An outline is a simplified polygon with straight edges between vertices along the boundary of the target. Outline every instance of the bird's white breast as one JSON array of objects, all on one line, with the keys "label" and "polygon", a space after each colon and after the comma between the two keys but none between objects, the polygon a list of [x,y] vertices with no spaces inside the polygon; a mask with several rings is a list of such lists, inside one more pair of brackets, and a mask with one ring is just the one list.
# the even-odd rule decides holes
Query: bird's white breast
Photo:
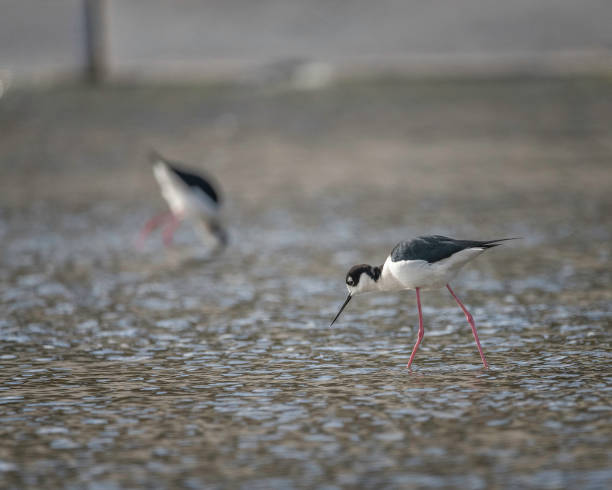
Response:
[{"label": "bird's white breast", "polygon": [[383,281],[382,288],[387,289],[387,284],[389,289],[414,289],[418,288],[427,289],[436,289],[444,287],[452,279],[453,279],[461,267],[484,251],[484,248],[469,248],[456,253],[447,258],[434,263],[430,263],[424,260],[408,260],[393,262],[389,256],[383,267],[382,277]]},{"label": "bird's white breast", "polygon": [[181,215],[185,217],[203,217],[201,216],[213,217],[217,215],[217,206],[215,202],[200,189],[189,187],[162,162],[157,162],[153,168],[155,177],[160,187],[163,198],[166,200],[172,212],[176,215]]}]

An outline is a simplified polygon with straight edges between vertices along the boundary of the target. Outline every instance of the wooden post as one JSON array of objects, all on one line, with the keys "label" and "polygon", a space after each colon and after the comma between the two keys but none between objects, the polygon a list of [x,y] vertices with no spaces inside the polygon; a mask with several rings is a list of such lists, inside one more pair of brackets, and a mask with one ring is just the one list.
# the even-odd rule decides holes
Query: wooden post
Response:
[{"label": "wooden post", "polygon": [[105,12],[105,8],[106,0],[83,0],[84,27],[85,43],[85,77],[86,81],[92,84],[98,84],[103,82],[106,78],[107,74],[106,51]]}]

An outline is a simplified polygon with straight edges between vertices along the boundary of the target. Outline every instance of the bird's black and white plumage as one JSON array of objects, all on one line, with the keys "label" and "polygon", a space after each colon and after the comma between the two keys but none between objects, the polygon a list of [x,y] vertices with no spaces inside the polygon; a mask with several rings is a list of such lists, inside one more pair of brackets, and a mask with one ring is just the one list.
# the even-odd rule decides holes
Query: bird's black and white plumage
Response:
[{"label": "bird's black and white plumage", "polygon": [[167,222],[164,232],[164,241],[166,245],[170,244],[174,232],[179,223],[184,220],[189,220],[205,237],[212,236],[216,239],[218,245],[224,246],[227,242],[227,235],[221,221],[221,211],[222,199],[217,187],[210,178],[185,168],[182,164],[168,160],[156,152],[151,152],[149,158],[152,164],[154,176],[158,183],[162,194],[171,211],[170,215],[160,215],[155,217],[146,224],[140,239],[145,238],[152,230]]},{"label": "bird's black and white plumage", "polygon": [[[347,276],[347,287],[355,293],[378,290],[385,291],[408,289],[437,289],[445,286],[458,272],[462,266],[488,249],[496,246],[506,239],[480,241],[472,240],[460,240],[439,235],[421,236],[409,241],[402,241],[395,246],[381,267],[362,265],[353,267]],[[349,276],[353,284],[349,285]]]},{"label": "bird's black and white plumage", "polygon": [[399,242],[390,253],[391,258],[394,262],[410,260],[422,260],[430,263],[434,263],[447,258],[463,250],[473,248],[480,248],[485,249],[500,245],[500,242],[508,239],[501,239],[489,241],[459,240],[439,235],[433,235],[418,237],[412,240]]},{"label": "bird's black and white plumage", "polygon": [[373,291],[395,291],[409,289],[416,290],[419,315],[419,336],[407,366],[410,367],[419,344],[423,336],[423,326],[420,302],[420,290],[437,289],[446,286],[464,312],[471,326],[483,364],[487,367],[472,317],[451,289],[449,283],[464,265],[488,249],[500,245],[502,241],[510,240],[514,238],[481,241],[473,240],[460,240],[438,235],[421,236],[409,241],[402,241],[395,246],[382,266],[373,266],[366,264],[354,265],[347,274],[345,282],[349,292],[348,296],[331,324],[335,322],[352,297],[358,294]]},{"label": "bird's black and white plumage", "polygon": [[160,187],[163,196],[173,213],[177,215],[217,215],[221,205],[221,198],[211,180],[184,168],[182,164],[168,160],[156,152],[152,152],[149,157],[153,167],[154,175]]}]

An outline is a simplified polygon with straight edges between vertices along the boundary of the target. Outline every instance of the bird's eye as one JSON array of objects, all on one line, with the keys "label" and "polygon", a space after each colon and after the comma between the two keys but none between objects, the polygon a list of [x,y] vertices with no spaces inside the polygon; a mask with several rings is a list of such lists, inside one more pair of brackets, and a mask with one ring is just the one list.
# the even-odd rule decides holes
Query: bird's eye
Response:
[{"label": "bird's eye", "polygon": [[348,285],[352,285],[353,284],[353,280],[352,277],[349,276],[346,280],[346,282]]}]

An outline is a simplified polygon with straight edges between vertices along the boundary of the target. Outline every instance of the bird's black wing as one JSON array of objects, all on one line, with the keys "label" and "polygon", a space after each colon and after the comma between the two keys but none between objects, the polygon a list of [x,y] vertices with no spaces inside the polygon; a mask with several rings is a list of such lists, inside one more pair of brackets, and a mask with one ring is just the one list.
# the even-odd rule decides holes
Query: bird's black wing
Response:
[{"label": "bird's black wing", "polygon": [[218,205],[221,203],[221,197],[213,184],[202,176],[183,169],[180,164],[168,160],[155,150],[151,150],[149,153],[149,159],[152,164],[154,164],[158,161],[165,163],[187,186],[201,189],[210,199]]},{"label": "bird's black wing", "polygon": [[439,235],[433,235],[429,236],[421,236],[409,241],[403,241],[397,244],[391,253],[391,260],[395,262],[407,260],[421,260],[432,263],[445,259],[462,250],[470,248],[490,248],[499,245],[498,242],[509,239],[502,239],[485,241],[459,240]]},{"label": "bird's black wing", "polygon": [[211,183],[203,177],[179,168],[166,162],[171,170],[188,186],[198,188],[201,190],[216,203],[220,205],[220,197],[218,193]]}]

